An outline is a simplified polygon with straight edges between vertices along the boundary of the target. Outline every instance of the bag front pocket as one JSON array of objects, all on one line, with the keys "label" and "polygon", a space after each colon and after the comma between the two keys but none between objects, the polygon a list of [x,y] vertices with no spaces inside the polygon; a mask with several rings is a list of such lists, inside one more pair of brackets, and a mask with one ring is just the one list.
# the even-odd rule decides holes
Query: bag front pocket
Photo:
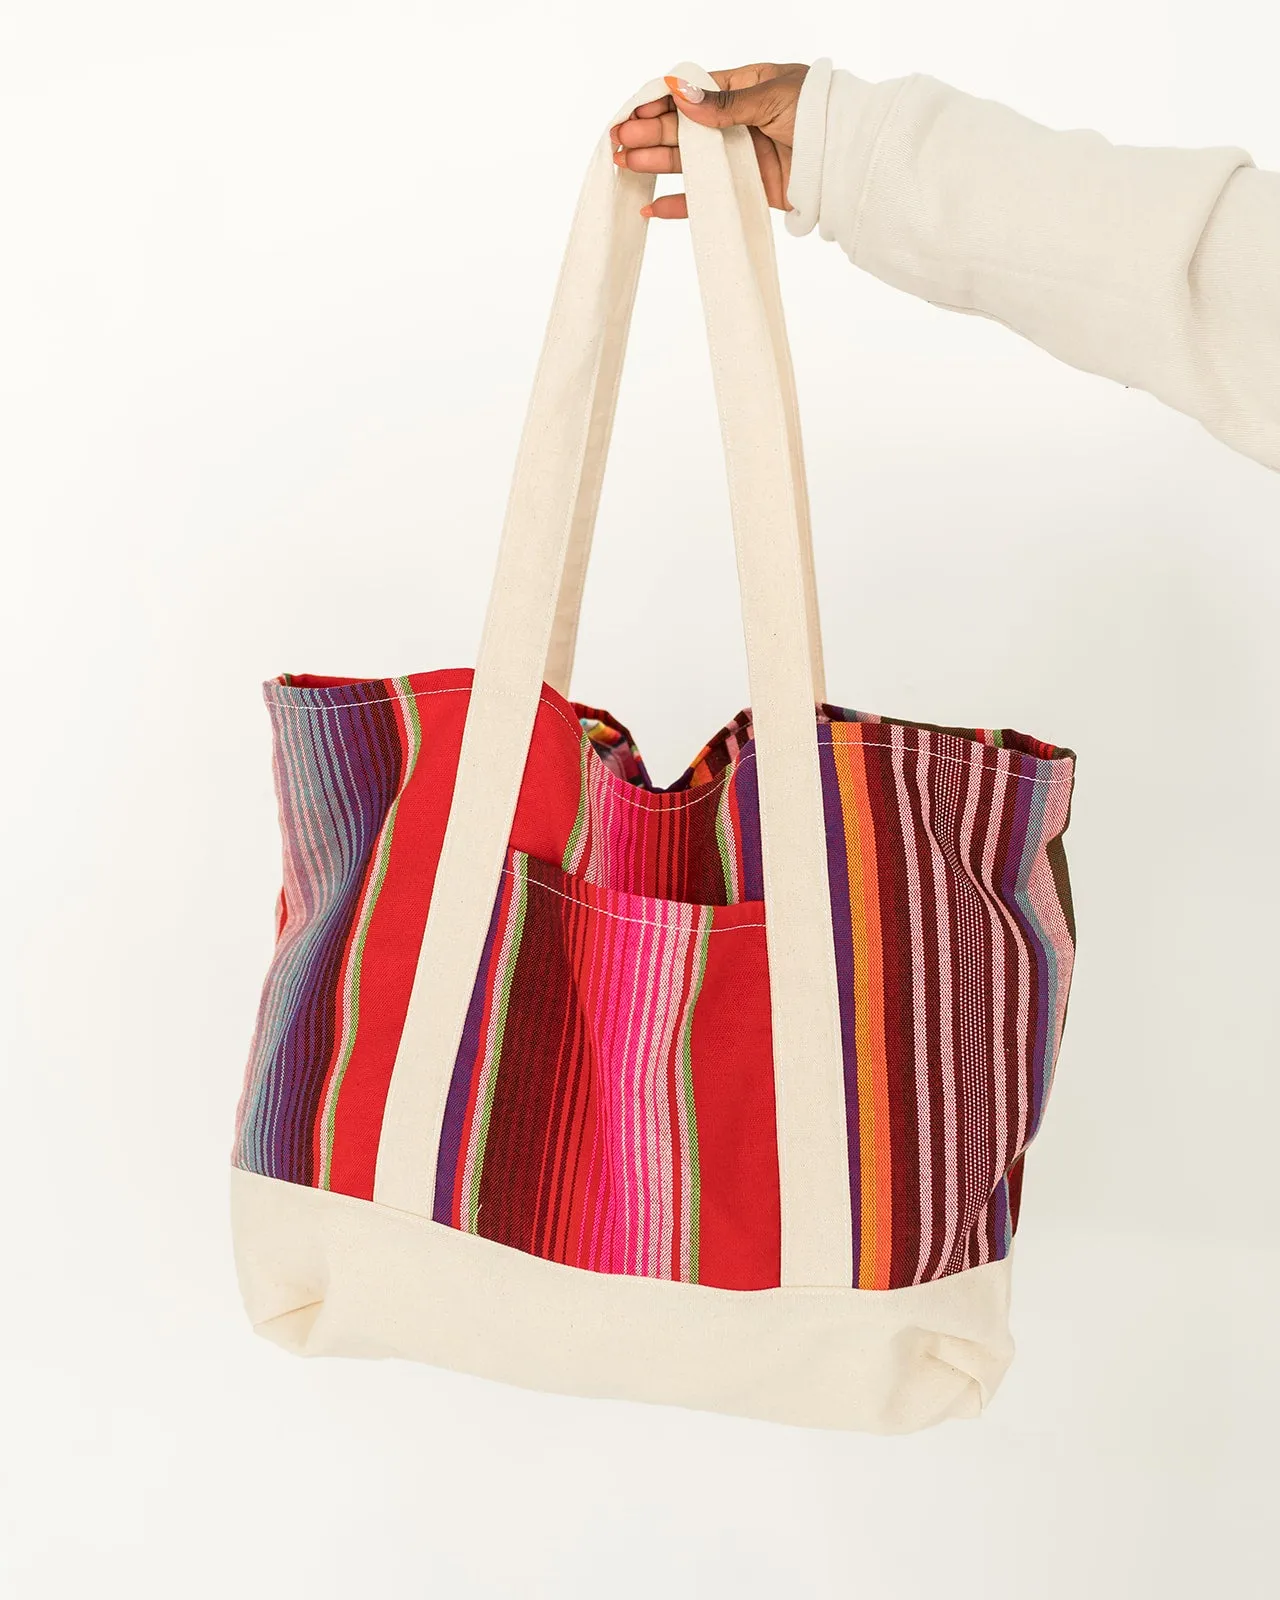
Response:
[{"label": "bag front pocket", "polygon": [[437,1166],[435,1220],[547,1259],[590,1270],[742,1288],[773,1287],[779,1283],[779,1200],[764,907],[759,901],[717,907],[650,898],[593,885],[519,851],[508,855],[451,1083]]}]

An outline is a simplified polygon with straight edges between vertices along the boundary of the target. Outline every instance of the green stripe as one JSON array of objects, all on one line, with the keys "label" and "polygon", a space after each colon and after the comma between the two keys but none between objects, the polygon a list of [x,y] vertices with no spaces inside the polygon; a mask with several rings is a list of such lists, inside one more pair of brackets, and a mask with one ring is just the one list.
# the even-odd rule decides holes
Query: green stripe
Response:
[{"label": "green stripe", "polygon": [[699,932],[693,979],[686,1008],[681,1048],[682,1089],[686,1108],[689,1178],[689,1283],[699,1282],[700,1206],[700,1165],[691,1053],[691,1043],[693,1016],[704,980],[712,918],[712,912],[703,913],[703,924]]},{"label": "green stripe", "polygon": [[[467,1196],[463,1226],[466,1231],[477,1232],[481,1177],[511,992],[523,931],[527,901],[526,856],[516,852],[512,857],[515,871],[511,906],[508,913],[508,926],[512,931],[509,957],[500,975],[498,1001],[491,1026],[493,1042],[492,1070],[487,1070],[482,1060],[483,1097],[478,1112],[473,1185]],[[495,954],[499,956],[506,937],[505,931]]]},{"label": "green stripe", "polygon": [[324,1108],[322,1126],[322,1161],[318,1187],[330,1189],[337,1106],[343,1080],[353,1052],[359,1026],[361,973],[364,950],[373,912],[385,882],[400,799],[414,770],[421,745],[421,725],[415,696],[406,677],[390,680],[402,698],[410,734],[408,757],[398,792],[387,812],[374,862],[371,881],[372,893],[366,896],[367,910],[358,927],[351,955],[352,972],[351,1005],[344,1048],[335,1068]]},{"label": "green stripe", "polygon": [[572,872],[575,867],[575,857],[578,846],[587,825],[588,811],[588,762],[591,756],[590,744],[584,732],[582,736],[580,767],[580,800],[577,814],[561,864],[563,872]]},{"label": "green stripe", "polygon": [[731,838],[726,816],[729,805],[729,798],[732,781],[731,777],[726,779],[722,796],[716,807],[715,837],[722,867],[727,903],[733,904],[736,898],[733,877],[733,856],[731,852]]}]

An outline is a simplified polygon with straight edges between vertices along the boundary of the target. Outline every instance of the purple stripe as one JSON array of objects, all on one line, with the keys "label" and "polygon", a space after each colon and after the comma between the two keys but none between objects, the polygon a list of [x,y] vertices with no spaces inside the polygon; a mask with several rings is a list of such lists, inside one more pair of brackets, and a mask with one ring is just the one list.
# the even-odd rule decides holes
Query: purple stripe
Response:
[{"label": "purple stripe", "polygon": [[367,872],[387,811],[400,785],[404,753],[394,710],[389,704],[360,705],[340,729],[322,712],[303,705],[288,707],[268,698],[273,733],[275,778],[286,851],[296,879],[288,909],[291,929],[277,945],[265,985],[248,1070],[237,1158],[239,1164],[271,1178],[314,1184],[313,1140],[326,1076],[336,1046],[335,1021],[344,972],[344,952],[362,900]]},{"label": "purple stripe", "polygon": [[1008,1251],[1011,1240],[1009,1230],[1008,1180],[1002,1175],[996,1185],[990,1205],[990,1213],[987,1223],[987,1230],[993,1246],[992,1259],[1003,1259]]},{"label": "purple stripe", "polygon": [[[1045,954],[1036,930],[1025,913],[1020,902],[1034,857],[1029,848],[1032,823],[1032,797],[1035,787],[1031,782],[1015,777],[1015,792],[1010,841],[1001,882],[1002,899],[1017,923],[1030,961],[1034,993],[1029,998],[1029,1014],[1032,1035],[1030,1050],[1031,1084],[1023,1087],[1026,1098],[1025,1116],[1020,1119],[1018,1147],[1010,1152],[1015,1156],[1035,1126],[1036,1106],[1043,1075],[1043,1051],[1046,978]],[[1026,1039],[1019,1039],[1020,1050],[1027,1045]]]},{"label": "purple stripe", "polygon": [[849,846],[836,769],[831,724],[823,723],[818,728],[819,754],[824,810],[835,961],[838,985],[844,1071],[846,1138],[848,1144],[853,1256],[852,1286],[859,1283],[862,1235],[859,1101],[857,1083],[856,1014],[848,855]]},{"label": "purple stripe", "polygon": [[744,902],[764,900],[763,876],[759,816],[759,791],[754,739],[745,746],[739,756],[732,780],[736,788],[742,878],[739,899]]},{"label": "purple stripe", "polygon": [[438,1153],[433,1217],[438,1223],[453,1224],[453,1197],[467,1106],[481,1040],[481,1030],[492,959],[508,880],[505,874],[500,883],[455,1062],[447,1098]]}]

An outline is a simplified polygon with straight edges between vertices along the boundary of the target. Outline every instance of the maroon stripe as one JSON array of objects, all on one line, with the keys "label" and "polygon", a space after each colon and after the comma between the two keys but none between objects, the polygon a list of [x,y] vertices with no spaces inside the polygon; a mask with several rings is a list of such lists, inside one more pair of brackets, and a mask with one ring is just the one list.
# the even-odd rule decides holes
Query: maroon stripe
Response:
[{"label": "maroon stripe", "polygon": [[483,1236],[525,1251],[535,1248],[541,1137],[549,1117],[559,1048],[572,989],[554,899],[534,886],[528,890],[520,948],[511,982],[502,1053],[497,1072],[481,1175],[477,1231]]},{"label": "maroon stripe", "polygon": [[[539,1252],[554,1260],[564,1260],[563,1238],[576,1170],[576,1161],[566,1145],[580,1076],[581,1012],[579,1006],[565,1005],[555,1049],[555,1080],[552,1088],[549,1119],[545,1129],[534,1221],[534,1234]],[[567,957],[566,971],[570,971],[583,931],[584,913],[571,902],[558,903]]]}]

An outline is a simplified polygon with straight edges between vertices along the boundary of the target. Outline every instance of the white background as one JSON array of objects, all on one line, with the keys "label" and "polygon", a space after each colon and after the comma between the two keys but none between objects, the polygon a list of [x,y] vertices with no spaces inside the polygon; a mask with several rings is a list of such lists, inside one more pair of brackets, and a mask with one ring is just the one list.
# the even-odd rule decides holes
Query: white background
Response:
[{"label": "white background", "polygon": [[[1261,165],[1280,165],[1274,39],[1263,0],[972,0],[967,4],[496,3],[448,7],[378,0],[6,1],[0,26],[0,383],[9,707],[4,734],[5,1030],[0,1589],[19,1600],[120,1593],[141,1597],[775,1597],[1251,1597],[1274,1593],[1266,1528],[1280,1491],[1276,1370],[1277,740],[1280,479],[1139,394],[1063,367],[998,326],[912,302],[855,272],[833,245],[779,236],[810,463],[833,699],[945,724],[1010,724],[1080,752],[1070,851],[1080,925],[1079,965],[1051,1114],[1029,1164],[1016,1278],[1017,1363],[985,1419],[902,1440],[826,1435],[657,1409],[550,1399],[409,1365],[294,1361],[250,1334],[237,1301],[224,1209],[233,1109],[271,939],[279,859],[261,681],[283,669],[376,676],[471,662],[527,388],[579,176],[602,121],[635,85],[687,55],[711,65],[825,55],[871,79],[923,70],[1059,126],[1095,126],[1121,142],[1244,145]],[[655,226],[606,494],[576,689],[631,723],[664,782],[747,698],[716,426],[684,227]]]}]

